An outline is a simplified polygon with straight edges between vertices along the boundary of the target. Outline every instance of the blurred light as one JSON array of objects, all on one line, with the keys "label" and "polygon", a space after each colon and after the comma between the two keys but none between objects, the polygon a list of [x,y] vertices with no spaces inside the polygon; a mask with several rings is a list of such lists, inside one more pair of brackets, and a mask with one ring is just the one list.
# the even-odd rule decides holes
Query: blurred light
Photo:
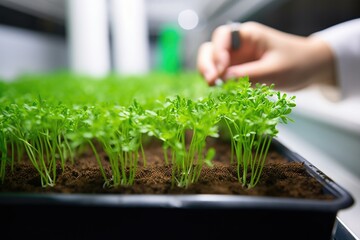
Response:
[{"label": "blurred light", "polygon": [[195,28],[198,24],[199,20],[197,13],[193,10],[192,9],[188,9],[180,12],[178,16],[178,23],[180,26],[182,28],[186,30],[190,30]]}]

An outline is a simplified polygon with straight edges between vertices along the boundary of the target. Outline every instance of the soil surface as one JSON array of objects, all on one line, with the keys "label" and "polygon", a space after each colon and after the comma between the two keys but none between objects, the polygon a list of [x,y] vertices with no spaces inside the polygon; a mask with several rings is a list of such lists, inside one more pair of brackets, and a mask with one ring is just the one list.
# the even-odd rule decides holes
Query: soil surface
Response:
[{"label": "soil surface", "polygon": [[[163,150],[160,144],[153,142],[146,147],[145,151],[147,163],[146,168],[140,163],[137,172],[134,186],[111,188],[104,187],[104,181],[95,158],[91,151],[86,151],[75,160],[75,164],[68,164],[63,171],[59,166],[55,187],[41,187],[40,179],[38,174],[31,164],[25,160],[15,165],[13,171],[7,170],[4,183],[0,185],[0,192],[39,192],[78,193],[110,193],[133,194],[218,194],[237,195],[270,196],[298,198],[319,199],[330,199],[333,197],[324,193],[322,185],[307,173],[302,163],[294,162],[290,162],[276,151],[276,149],[270,148],[260,181],[254,188],[250,189],[244,188],[237,178],[236,164],[229,164],[230,157],[229,144],[218,140],[212,140],[208,144],[216,149],[216,155],[213,161],[214,165],[212,168],[205,166],[197,183],[191,185],[187,188],[172,187],[171,182],[171,167],[164,165],[163,156]],[[108,159],[105,153],[100,152],[100,156],[102,160],[109,178],[111,177]]]}]

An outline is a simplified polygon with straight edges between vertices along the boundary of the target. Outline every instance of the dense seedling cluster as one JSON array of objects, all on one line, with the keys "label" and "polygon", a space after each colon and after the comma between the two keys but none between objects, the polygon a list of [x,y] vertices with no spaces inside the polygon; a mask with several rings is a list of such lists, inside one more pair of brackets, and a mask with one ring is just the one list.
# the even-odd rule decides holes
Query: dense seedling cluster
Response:
[{"label": "dense seedling cluster", "polygon": [[286,124],[289,119],[287,116],[295,105],[294,101],[295,97],[289,97],[285,94],[273,91],[273,85],[269,86],[257,84],[253,89],[248,81],[242,81],[240,82],[229,82],[224,86],[223,90],[218,97],[219,105],[219,114],[225,123],[230,134],[232,156],[235,155],[238,173],[238,178],[242,183],[250,188],[255,186],[259,181],[272,138],[276,136],[278,132],[276,128],[277,124],[281,121]]},{"label": "dense seedling cluster", "polygon": [[[29,159],[39,174],[42,186],[54,186],[58,167],[65,170],[65,164],[76,164],[76,156],[87,146],[93,151],[104,179],[106,186],[133,185],[140,158],[146,168],[146,157],[144,151],[145,139],[155,138],[163,142],[164,162],[172,167],[172,186],[187,187],[199,179],[204,164],[211,166],[215,151],[205,145],[208,137],[218,137],[226,128],[231,144],[231,150],[236,161],[239,181],[246,187],[254,187],[259,181],[271,140],[277,133],[276,125],[281,122],[287,123],[289,114],[294,106],[294,98],[273,90],[273,86],[257,85],[252,87],[247,78],[229,81],[221,87],[208,88],[202,80],[191,74],[175,76],[152,75],[140,78],[118,79],[114,77],[98,81],[60,74],[50,79],[38,77],[28,78],[12,83],[0,83],[0,179],[4,181],[7,169],[25,158]],[[107,154],[110,163],[111,177],[107,176],[99,152],[99,147]]]}]

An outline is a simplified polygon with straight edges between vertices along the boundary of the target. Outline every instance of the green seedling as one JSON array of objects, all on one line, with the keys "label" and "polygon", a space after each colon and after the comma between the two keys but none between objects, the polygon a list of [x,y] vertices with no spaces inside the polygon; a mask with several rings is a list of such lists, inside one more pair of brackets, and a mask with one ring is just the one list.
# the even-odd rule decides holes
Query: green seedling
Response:
[{"label": "green seedling", "polygon": [[[227,82],[215,88],[210,88],[196,75],[186,74],[175,76],[152,74],[145,77],[129,78],[117,78],[112,76],[101,81],[94,81],[88,78],[61,73],[53,76],[43,76],[25,77],[21,80],[0,85],[0,180],[4,182],[7,168],[13,169],[14,164],[27,158],[39,174],[42,187],[55,186],[59,169],[65,170],[65,164],[74,164],[81,151],[88,148],[93,152],[106,185],[110,187],[130,186],[136,183],[136,173],[140,160],[147,166],[144,148],[144,139],[155,138],[163,142],[164,162],[172,168],[172,185],[185,188],[199,180],[204,165],[212,167],[212,160],[217,157],[215,151],[206,145],[208,138],[216,138],[223,134],[227,135],[231,146],[232,157],[229,161],[236,164],[239,181],[248,188],[254,187],[259,182],[272,139],[278,134],[277,123],[286,123],[291,120],[288,116],[295,105],[294,98],[273,90],[274,86],[257,85],[252,87],[247,78]],[[105,167],[101,152],[105,152],[109,160],[109,172]],[[219,131],[227,128],[227,132]]]},{"label": "green seedling", "polygon": [[278,131],[276,127],[279,122],[286,123],[293,120],[287,116],[295,105],[294,101],[296,97],[287,97],[287,95],[273,90],[274,85],[269,86],[257,84],[253,88],[247,78],[236,81],[229,81],[224,87],[217,98],[219,102],[219,113],[228,129],[231,139],[231,146],[232,156],[235,156],[237,165],[238,179],[245,186],[252,189],[259,181],[272,139],[277,135]]}]

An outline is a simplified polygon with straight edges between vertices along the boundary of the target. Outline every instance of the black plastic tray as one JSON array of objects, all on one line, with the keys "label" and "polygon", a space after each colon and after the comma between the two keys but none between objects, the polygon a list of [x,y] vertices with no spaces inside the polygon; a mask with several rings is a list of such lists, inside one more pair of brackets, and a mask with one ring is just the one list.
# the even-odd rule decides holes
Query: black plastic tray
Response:
[{"label": "black plastic tray", "polygon": [[[300,155],[289,150],[277,140],[273,140],[273,147],[282,155],[291,161],[302,162],[307,169],[310,175],[314,176],[323,186],[324,191],[334,196],[334,200],[317,200],[269,197],[217,195],[148,195],[70,194],[34,194],[0,193],[0,226],[2,234],[10,236],[50,236],[62,239],[81,239],[85,238],[100,239],[129,236],[133,239],[158,239],[162,238],[175,239],[303,239],[329,240],[334,237],[336,229],[336,218],[338,211],[351,206],[354,201],[350,193],[333,181]],[[25,231],[15,231],[20,224]]]}]

